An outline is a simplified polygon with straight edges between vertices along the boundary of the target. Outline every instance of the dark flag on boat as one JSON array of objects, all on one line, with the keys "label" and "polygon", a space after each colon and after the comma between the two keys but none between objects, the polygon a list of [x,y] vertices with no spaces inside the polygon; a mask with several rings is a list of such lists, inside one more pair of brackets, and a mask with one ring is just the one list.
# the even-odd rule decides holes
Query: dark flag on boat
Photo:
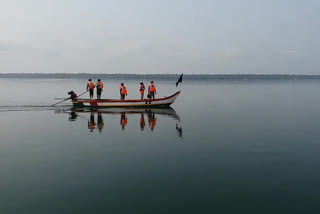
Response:
[{"label": "dark flag on boat", "polygon": [[180,82],[181,84],[182,82],[183,74],[181,74],[181,75],[176,83],[176,88]]}]

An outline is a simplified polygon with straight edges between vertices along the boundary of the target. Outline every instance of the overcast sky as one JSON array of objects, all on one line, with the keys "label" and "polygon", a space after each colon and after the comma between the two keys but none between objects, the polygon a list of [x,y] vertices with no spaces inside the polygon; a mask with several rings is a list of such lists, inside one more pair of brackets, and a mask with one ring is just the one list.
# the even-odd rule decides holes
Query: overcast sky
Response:
[{"label": "overcast sky", "polygon": [[94,73],[183,73],[236,74],[243,73],[264,74],[320,74],[320,0],[152,0],[20,0],[0,0],[0,73],[23,72],[40,72],[51,73],[56,72],[79,73],[83,72]]}]

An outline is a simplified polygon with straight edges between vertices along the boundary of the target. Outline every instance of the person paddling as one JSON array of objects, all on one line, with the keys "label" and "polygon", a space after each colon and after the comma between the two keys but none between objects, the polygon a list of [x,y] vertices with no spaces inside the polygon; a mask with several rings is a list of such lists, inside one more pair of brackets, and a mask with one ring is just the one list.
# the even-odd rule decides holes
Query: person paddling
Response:
[{"label": "person paddling", "polygon": [[96,84],[95,84],[97,91],[97,99],[101,99],[101,93],[103,90],[103,84],[99,78]]},{"label": "person paddling", "polygon": [[140,84],[139,90],[141,98],[142,101],[144,97],[144,95],[145,87],[142,81]]},{"label": "person paddling", "polygon": [[154,85],[153,81],[150,81],[150,83],[148,89],[148,94],[149,94],[151,99],[155,99],[156,89]]},{"label": "person paddling", "polygon": [[70,97],[69,99],[74,100],[76,100],[77,96],[77,95],[74,91],[71,91],[67,93],[71,96]]},{"label": "person paddling", "polygon": [[91,82],[91,79],[89,79],[87,84],[87,88],[86,86],[87,91],[89,91],[90,99],[93,99],[94,90],[95,86],[94,83]]},{"label": "person paddling", "polygon": [[125,86],[124,87],[124,83],[121,83],[120,90],[120,98],[121,100],[125,100],[125,96],[127,96],[127,90]]}]

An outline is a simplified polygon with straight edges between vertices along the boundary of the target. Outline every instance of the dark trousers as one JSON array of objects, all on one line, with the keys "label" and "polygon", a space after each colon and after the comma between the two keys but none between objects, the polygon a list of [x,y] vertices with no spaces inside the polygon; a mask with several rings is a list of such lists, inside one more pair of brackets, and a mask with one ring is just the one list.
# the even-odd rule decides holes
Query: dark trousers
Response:
[{"label": "dark trousers", "polygon": [[94,94],[94,90],[92,89],[93,90],[89,90],[90,98],[93,98]]},{"label": "dark trousers", "polygon": [[101,95],[102,89],[97,89],[97,99],[100,99],[101,97]]},{"label": "dark trousers", "polygon": [[121,100],[125,100],[125,96],[127,96],[125,94],[121,94]]},{"label": "dark trousers", "polygon": [[155,99],[155,92],[151,92],[149,93],[150,95],[150,99]]}]

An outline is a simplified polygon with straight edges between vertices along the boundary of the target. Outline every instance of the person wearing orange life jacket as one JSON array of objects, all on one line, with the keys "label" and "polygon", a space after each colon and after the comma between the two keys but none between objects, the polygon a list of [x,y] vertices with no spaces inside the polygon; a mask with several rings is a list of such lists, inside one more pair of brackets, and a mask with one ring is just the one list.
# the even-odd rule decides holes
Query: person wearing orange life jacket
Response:
[{"label": "person wearing orange life jacket", "polygon": [[125,100],[125,96],[127,96],[127,90],[125,86],[124,87],[124,83],[121,83],[120,90],[120,96],[121,100]]},{"label": "person wearing orange life jacket", "polygon": [[140,95],[141,97],[140,96],[141,100],[143,100],[144,96],[145,87],[143,83],[144,82],[141,82],[139,88]]},{"label": "person wearing orange life jacket", "polygon": [[148,98],[155,99],[156,89],[154,85],[153,81],[150,81],[150,83],[148,89],[148,93],[150,97]]},{"label": "person wearing orange life jacket", "polygon": [[91,82],[91,79],[89,79],[86,87],[87,91],[89,91],[90,99],[93,99],[94,90],[95,86],[94,83]]},{"label": "person wearing orange life jacket", "polygon": [[101,99],[101,93],[103,90],[103,84],[99,78],[97,82],[95,85],[97,89],[97,99]]}]

